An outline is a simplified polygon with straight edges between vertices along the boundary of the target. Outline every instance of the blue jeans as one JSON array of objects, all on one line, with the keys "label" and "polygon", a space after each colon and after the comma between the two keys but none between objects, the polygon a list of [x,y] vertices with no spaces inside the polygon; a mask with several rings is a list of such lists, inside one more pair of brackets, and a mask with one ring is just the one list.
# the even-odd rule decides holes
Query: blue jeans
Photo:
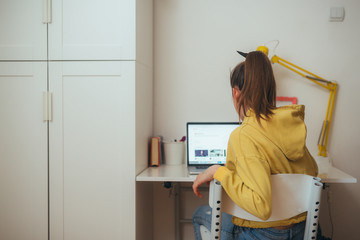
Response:
[{"label": "blue jeans", "polygon": [[[305,222],[299,223],[288,229],[283,230],[279,230],[274,228],[249,228],[237,226],[232,223],[232,216],[226,213],[222,213],[221,232],[221,240],[276,240],[302,240],[304,235],[305,226]],[[211,226],[211,208],[208,206],[200,206],[195,212],[192,219],[194,228],[195,236],[196,240],[201,240],[200,226],[203,225],[210,230]]]}]

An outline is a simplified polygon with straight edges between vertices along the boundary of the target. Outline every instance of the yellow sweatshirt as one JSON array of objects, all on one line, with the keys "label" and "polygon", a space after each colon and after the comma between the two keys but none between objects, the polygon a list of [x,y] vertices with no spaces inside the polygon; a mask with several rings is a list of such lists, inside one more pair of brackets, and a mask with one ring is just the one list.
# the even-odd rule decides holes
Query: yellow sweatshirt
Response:
[{"label": "yellow sweatshirt", "polygon": [[[287,173],[298,173],[316,176],[318,173],[318,168],[316,163],[306,147],[306,127],[304,121],[304,105],[291,105],[277,108],[274,113],[268,121],[261,119],[261,127],[258,123],[253,111],[249,110],[241,126],[234,130],[231,135],[228,144],[226,167],[220,167],[215,173],[214,178],[220,181],[223,187],[231,199],[238,205],[252,214],[264,220],[270,217],[272,203],[270,177],[271,174]],[[306,213],[290,219],[274,222],[255,222],[233,217],[233,222],[235,225],[254,228],[264,228],[280,226],[285,226],[306,220]]]}]

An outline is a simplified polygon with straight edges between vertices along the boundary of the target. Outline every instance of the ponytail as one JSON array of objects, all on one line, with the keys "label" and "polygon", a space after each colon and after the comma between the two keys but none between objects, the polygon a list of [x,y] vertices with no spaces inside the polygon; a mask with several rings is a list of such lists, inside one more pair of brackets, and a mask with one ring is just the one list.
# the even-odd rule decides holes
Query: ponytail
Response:
[{"label": "ponytail", "polygon": [[270,60],[268,58],[265,54],[259,51],[255,51],[249,53],[246,57],[245,61],[237,65],[233,70],[231,74],[230,81],[232,88],[237,87],[240,89],[241,93],[239,99],[237,99],[239,111],[243,110],[246,117],[246,110],[249,108],[253,110],[259,123],[261,118],[262,119],[268,120],[276,107],[276,85]]}]

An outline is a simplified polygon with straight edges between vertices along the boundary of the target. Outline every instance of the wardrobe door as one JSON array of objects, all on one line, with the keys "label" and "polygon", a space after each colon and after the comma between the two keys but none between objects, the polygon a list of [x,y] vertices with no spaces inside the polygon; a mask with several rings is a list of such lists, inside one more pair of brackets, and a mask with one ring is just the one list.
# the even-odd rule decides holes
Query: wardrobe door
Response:
[{"label": "wardrobe door", "polygon": [[117,62],[107,61],[103,62],[89,61],[87,62],[51,62],[49,69],[50,82],[49,86],[53,96],[53,120],[49,125],[50,139],[50,227],[51,240],[72,240],[135,239],[135,99],[134,62],[121,61]]},{"label": "wardrobe door", "polygon": [[123,0],[52,0],[52,22],[49,26],[49,60],[135,60],[135,1]]},{"label": "wardrobe door", "polygon": [[33,63],[25,62],[0,62],[0,239],[13,240],[23,239],[30,240],[45,240],[48,236],[48,178],[47,123],[43,118],[43,93],[47,88],[47,67],[45,62],[37,62]]},{"label": "wardrobe door", "polygon": [[47,25],[42,23],[43,19],[43,7],[42,5],[44,1],[38,0],[0,0],[0,60],[47,60]]}]

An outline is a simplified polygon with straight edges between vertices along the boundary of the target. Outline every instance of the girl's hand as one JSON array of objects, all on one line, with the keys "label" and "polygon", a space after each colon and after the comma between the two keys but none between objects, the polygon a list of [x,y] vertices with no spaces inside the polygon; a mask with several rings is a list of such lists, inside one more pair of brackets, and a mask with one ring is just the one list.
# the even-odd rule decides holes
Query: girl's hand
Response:
[{"label": "girl's hand", "polygon": [[214,179],[214,175],[218,168],[222,166],[218,165],[213,165],[207,169],[203,172],[198,175],[193,183],[192,187],[195,194],[197,196],[200,198],[204,197],[203,196],[199,191],[198,187],[204,183],[210,184],[208,183]]}]

